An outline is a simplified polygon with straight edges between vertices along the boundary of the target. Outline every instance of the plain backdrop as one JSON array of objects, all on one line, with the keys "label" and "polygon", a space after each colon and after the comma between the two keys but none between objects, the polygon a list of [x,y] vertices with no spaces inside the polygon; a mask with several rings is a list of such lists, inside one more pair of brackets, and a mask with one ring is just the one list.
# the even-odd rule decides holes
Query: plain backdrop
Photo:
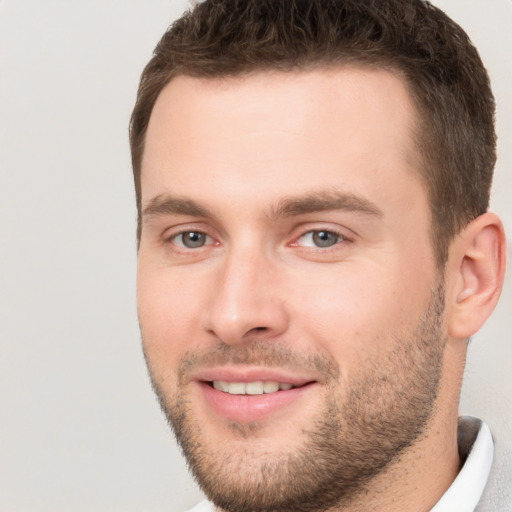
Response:
[{"label": "plain backdrop", "polygon": [[[0,0],[0,512],[182,512],[200,498],[153,396],[142,357],[135,307],[135,207],[126,131],[139,76],[162,32],[188,6],[184,0]],[[496,486],[488,489],[494,512],[506,512],[512,503],[512,286],[509,272],[501,303],[490,321],[471,343],[461,406],[462,412],[486,419],[496,438]],[[464,27],[477,46],[490,72],[498,105],[499,156],[491,208],[502,216],[510,234],[512,225],[512,58],[512,0],[445,0],[436,2]]]}]

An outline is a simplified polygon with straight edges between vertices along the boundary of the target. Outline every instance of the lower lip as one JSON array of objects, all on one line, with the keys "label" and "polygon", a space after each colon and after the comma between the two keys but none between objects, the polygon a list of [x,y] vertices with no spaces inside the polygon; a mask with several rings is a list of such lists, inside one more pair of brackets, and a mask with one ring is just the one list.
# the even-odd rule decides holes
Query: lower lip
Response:
[{"label": "lower lip", "polygon": [[200,387],[203,395],[207,403],[216,415],[231,421],[247,423],[260,421],[275,413],[282,412],[300,399],[316,385],[313,383],[296,388],[258,395],[234,395],[224,392],[215,389],[207,383],[201,382]]}]

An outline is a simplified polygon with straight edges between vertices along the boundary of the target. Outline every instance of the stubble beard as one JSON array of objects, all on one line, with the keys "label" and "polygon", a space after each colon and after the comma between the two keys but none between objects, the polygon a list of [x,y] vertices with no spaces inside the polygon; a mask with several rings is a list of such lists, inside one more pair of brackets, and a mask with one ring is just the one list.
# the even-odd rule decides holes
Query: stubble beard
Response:
[{"label": "stubble beard", "polygon": [[[325,356],[300,361],[329,376],[323,410],[303,433],[300,447],[291,452],[264,454],[251,447],[251,425],[233,424],[232,428],[247,440],[247,448],[228,453],[219,451],[205,443],[198,423],[192,416],[186,388],[178,386],[177,397],[167,397],[150,370],[153,386],[168,420],[190,468],[203,491],[216,506],[227,512],[323,512],[351,504],[367,489],[372,480],[424,435],[434,411],[440,377],[445,341],[441,329],[444,300],[443,286],[439,285],[433,292],[427,310],[412,332],[397,335],[393,349],[383,360],[375,361],[348,387],[340,385],[340,371],[335,361]],[[206,357],[233,363],[250,361],[256,364],[280,364],[294,354],[276,345],[256,343],[235,347],[221,346]],[[179,374],[184,375],[194,359],[193,355],[181,365]]]}]

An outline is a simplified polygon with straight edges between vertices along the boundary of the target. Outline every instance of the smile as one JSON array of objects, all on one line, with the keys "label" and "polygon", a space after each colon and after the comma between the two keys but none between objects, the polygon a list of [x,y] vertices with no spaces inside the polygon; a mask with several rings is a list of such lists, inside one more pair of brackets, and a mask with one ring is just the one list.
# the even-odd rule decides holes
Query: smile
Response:
[{"label": "smile", "polygon": [[294,410],[301,410],[307,397],[312,397],[319,384],[316,380],[290,378],[291,382],[285,377],[276,379],[269,376],[254,380],[240,379],[240,375],[229,380],[227,374],[222,380],[218,378],[200,380],[196,381],[207,409],[216,416],[225,420],[247,423],[293,414]]},{"label": "smile", "polygon": [[258,395],[275,393],[279,391],[286,391],[291,389],[294,387],[292,384],[284,382],[268,381],[240,382],[235,382],[219,381],[217,380],[212,382],[212,386],[217,390],[234,395]]}]

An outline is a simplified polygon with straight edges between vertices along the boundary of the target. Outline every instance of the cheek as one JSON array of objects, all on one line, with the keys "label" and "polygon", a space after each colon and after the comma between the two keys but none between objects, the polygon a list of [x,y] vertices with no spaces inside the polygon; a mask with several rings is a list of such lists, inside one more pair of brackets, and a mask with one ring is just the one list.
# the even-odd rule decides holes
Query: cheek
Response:
[{"label": "cheek", "polygon": [[329,269],[328,275],[317,274],[313,276],[309,273],[307,281],[303,281],[296,296],[294,317],[299,320],[298,331],[304,333],[305,337],[326,350],[338,363],[343,373],[353,372],[368,359],[376,360],[392,350],[398,339],[415,327],[428,298],[428,286],[415,287],[415,293],[411,290],[408,281],[390,273],[389,269],[385,272],[376,267],[366,266],[359,272],[356,264],[338,269]]}]

